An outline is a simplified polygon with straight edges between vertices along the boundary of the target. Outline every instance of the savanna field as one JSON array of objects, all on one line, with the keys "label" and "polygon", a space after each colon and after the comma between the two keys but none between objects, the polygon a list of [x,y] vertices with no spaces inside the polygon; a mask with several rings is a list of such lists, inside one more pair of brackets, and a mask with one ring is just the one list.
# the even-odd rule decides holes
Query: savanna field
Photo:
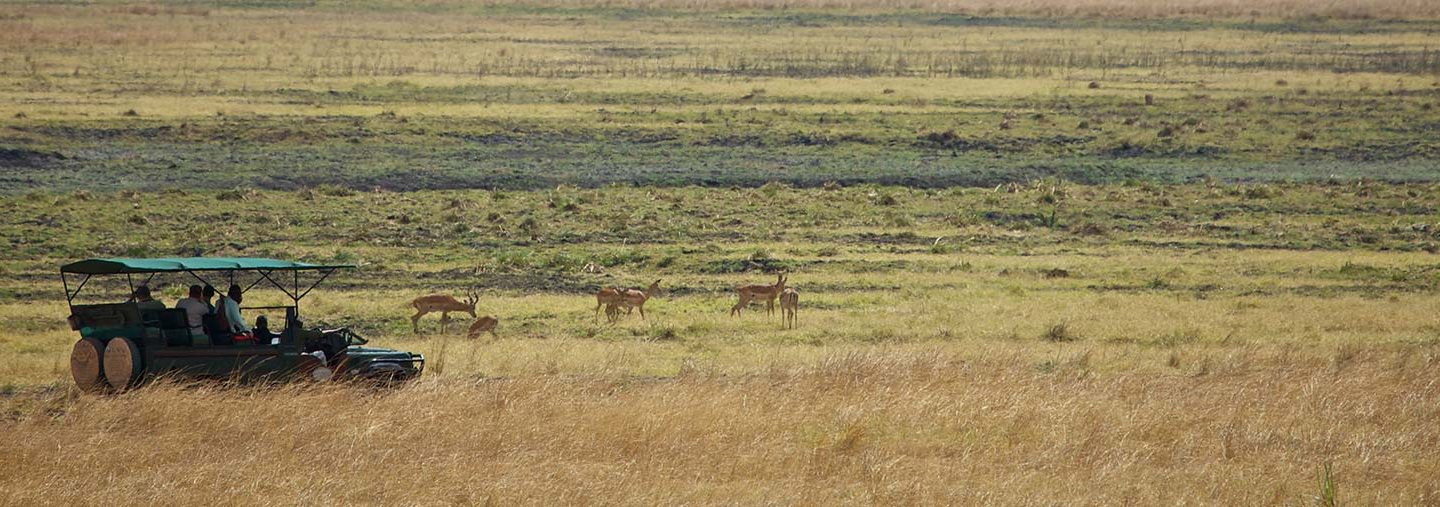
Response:
[{"label": "savanna field", "polygon": [[[0,3],[0,505],[380,504],[1433,505],[1440,503],[1440,130],[1440,7],[1409,0],[1143,2],[1139,1],[832,0],[380,2]],[[352,264],[301,302],[309,324],[349,327],[378,345],[426,354],[424,377],[396,388],[343,384],[240,385],[167,379],[122,394],[82,394],[70,379],[71,331],[57,266],[86,257],[247,256]],[[479,291],[478,313],[500,319],[496,334],[466,339],[467,314],[442,333],[435,314],[410,331],[413,297]],[[795,330],[757,305],[731,318],[736,286],[773,283],[780,271],[801,294]],[[594,313],[600,287],[642,287],[659,278],[661,293],[613,325]],[[124,279],[87,286],[86,303],[124,299]],[[192,279],[160,275],[151,285],[172,305]],[[246,306],[284,303],[278,291],[255,290]]]}]

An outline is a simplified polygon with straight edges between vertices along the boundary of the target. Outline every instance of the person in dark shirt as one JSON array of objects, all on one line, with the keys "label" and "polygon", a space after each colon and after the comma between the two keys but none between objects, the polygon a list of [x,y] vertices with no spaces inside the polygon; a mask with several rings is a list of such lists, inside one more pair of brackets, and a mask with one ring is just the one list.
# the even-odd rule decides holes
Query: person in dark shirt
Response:
[{"label": "person in dark shirt", "polygon": [[165,310],[166,307],[164,303],[153,299],[149,288],[145,285],[140,285],[135,288],[132,297],[141,311],[150,311]]}]

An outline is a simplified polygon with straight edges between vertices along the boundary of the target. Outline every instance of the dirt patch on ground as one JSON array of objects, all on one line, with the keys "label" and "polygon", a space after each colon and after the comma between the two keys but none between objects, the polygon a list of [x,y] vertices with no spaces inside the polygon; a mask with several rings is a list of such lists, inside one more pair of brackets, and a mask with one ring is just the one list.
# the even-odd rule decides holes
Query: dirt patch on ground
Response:
[{"label": "dirt patch on ground", "polygon": [[0,167],[41,167],[66,159],[64,155],[57,152],[40,151],[21,148],[12,148],[0,147]]}]

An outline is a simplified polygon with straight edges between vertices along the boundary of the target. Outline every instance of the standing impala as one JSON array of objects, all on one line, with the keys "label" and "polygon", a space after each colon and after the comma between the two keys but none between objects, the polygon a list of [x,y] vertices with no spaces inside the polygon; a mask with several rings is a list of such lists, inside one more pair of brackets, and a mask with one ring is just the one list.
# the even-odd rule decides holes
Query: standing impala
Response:
[{"label": "standing impala", "polygon": [[659,291],[659,284],[661,280],[657,278],[649,287],[642,291],[637,289],[618,289],[618,296],[606,308],[607,319],[611,322],[618,320],[620,308],[623,307],[628,311],[639,308],[642,320],[645,320],[644,304]]},{"label": "standing impala", "polygon": [[767,315],[773,315],[775,300],[784,289],[787,278],[784,272],[777,273],[777,282],[773,285],[753,285],[741,286],[736,289],[739,297],[738,303],[731,308],[731,316],[739,315],[743,309],[753,301],[764,298],[767,303]]},{"label": "standing impala", "polygon": [[796,324],[799,299],[799,294],[797,290],[791,287],[786,287],[780,295],[780,302],[782,314],[784,321],[783,327],[787,329],[793,329]]},{"label": "standing impala", "polygon": [[607,321],[613,322],[615,318],[612,314],[611,309],[615,307],[623,298],[622,293],[627,290],[620,288],[602,287],[596,294],[597,305],[594,310],[594,321],[598,323],[599,313],[602,307],[606,308]]},{"label": "standing impala", "polygon": [[411,304],[418,312],[411,317],[413,332],[418,333],[418,320],[424,315],[435,312],[441,312],[441,332],[444,333],[450,319],[447,313],[454,312],[461,312],[468,313],[472,318],[476,318],[475,307],[478,301],[478,292],[472,291],[466,291],[467,298],[462,302],[449,295],[435,294],[419,297],[413,300]]}]

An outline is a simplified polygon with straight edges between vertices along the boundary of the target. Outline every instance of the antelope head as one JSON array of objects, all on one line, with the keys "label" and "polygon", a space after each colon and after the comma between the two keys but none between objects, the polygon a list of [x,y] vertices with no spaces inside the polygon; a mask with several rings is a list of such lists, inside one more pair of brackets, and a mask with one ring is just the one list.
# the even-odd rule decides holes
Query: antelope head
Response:
[{"label": "antelope head", "polygon": [[468,308],[464,310],[473,318],[477,318],[475,309],[479,299],[479,291],[472,289],[466,291],[466,298],[463,304]]},{"label": "antelope head", "polygon": [[662,279],[656,279],[645,291],[647,299],[648,298],[659,292],[659,285]]}]

